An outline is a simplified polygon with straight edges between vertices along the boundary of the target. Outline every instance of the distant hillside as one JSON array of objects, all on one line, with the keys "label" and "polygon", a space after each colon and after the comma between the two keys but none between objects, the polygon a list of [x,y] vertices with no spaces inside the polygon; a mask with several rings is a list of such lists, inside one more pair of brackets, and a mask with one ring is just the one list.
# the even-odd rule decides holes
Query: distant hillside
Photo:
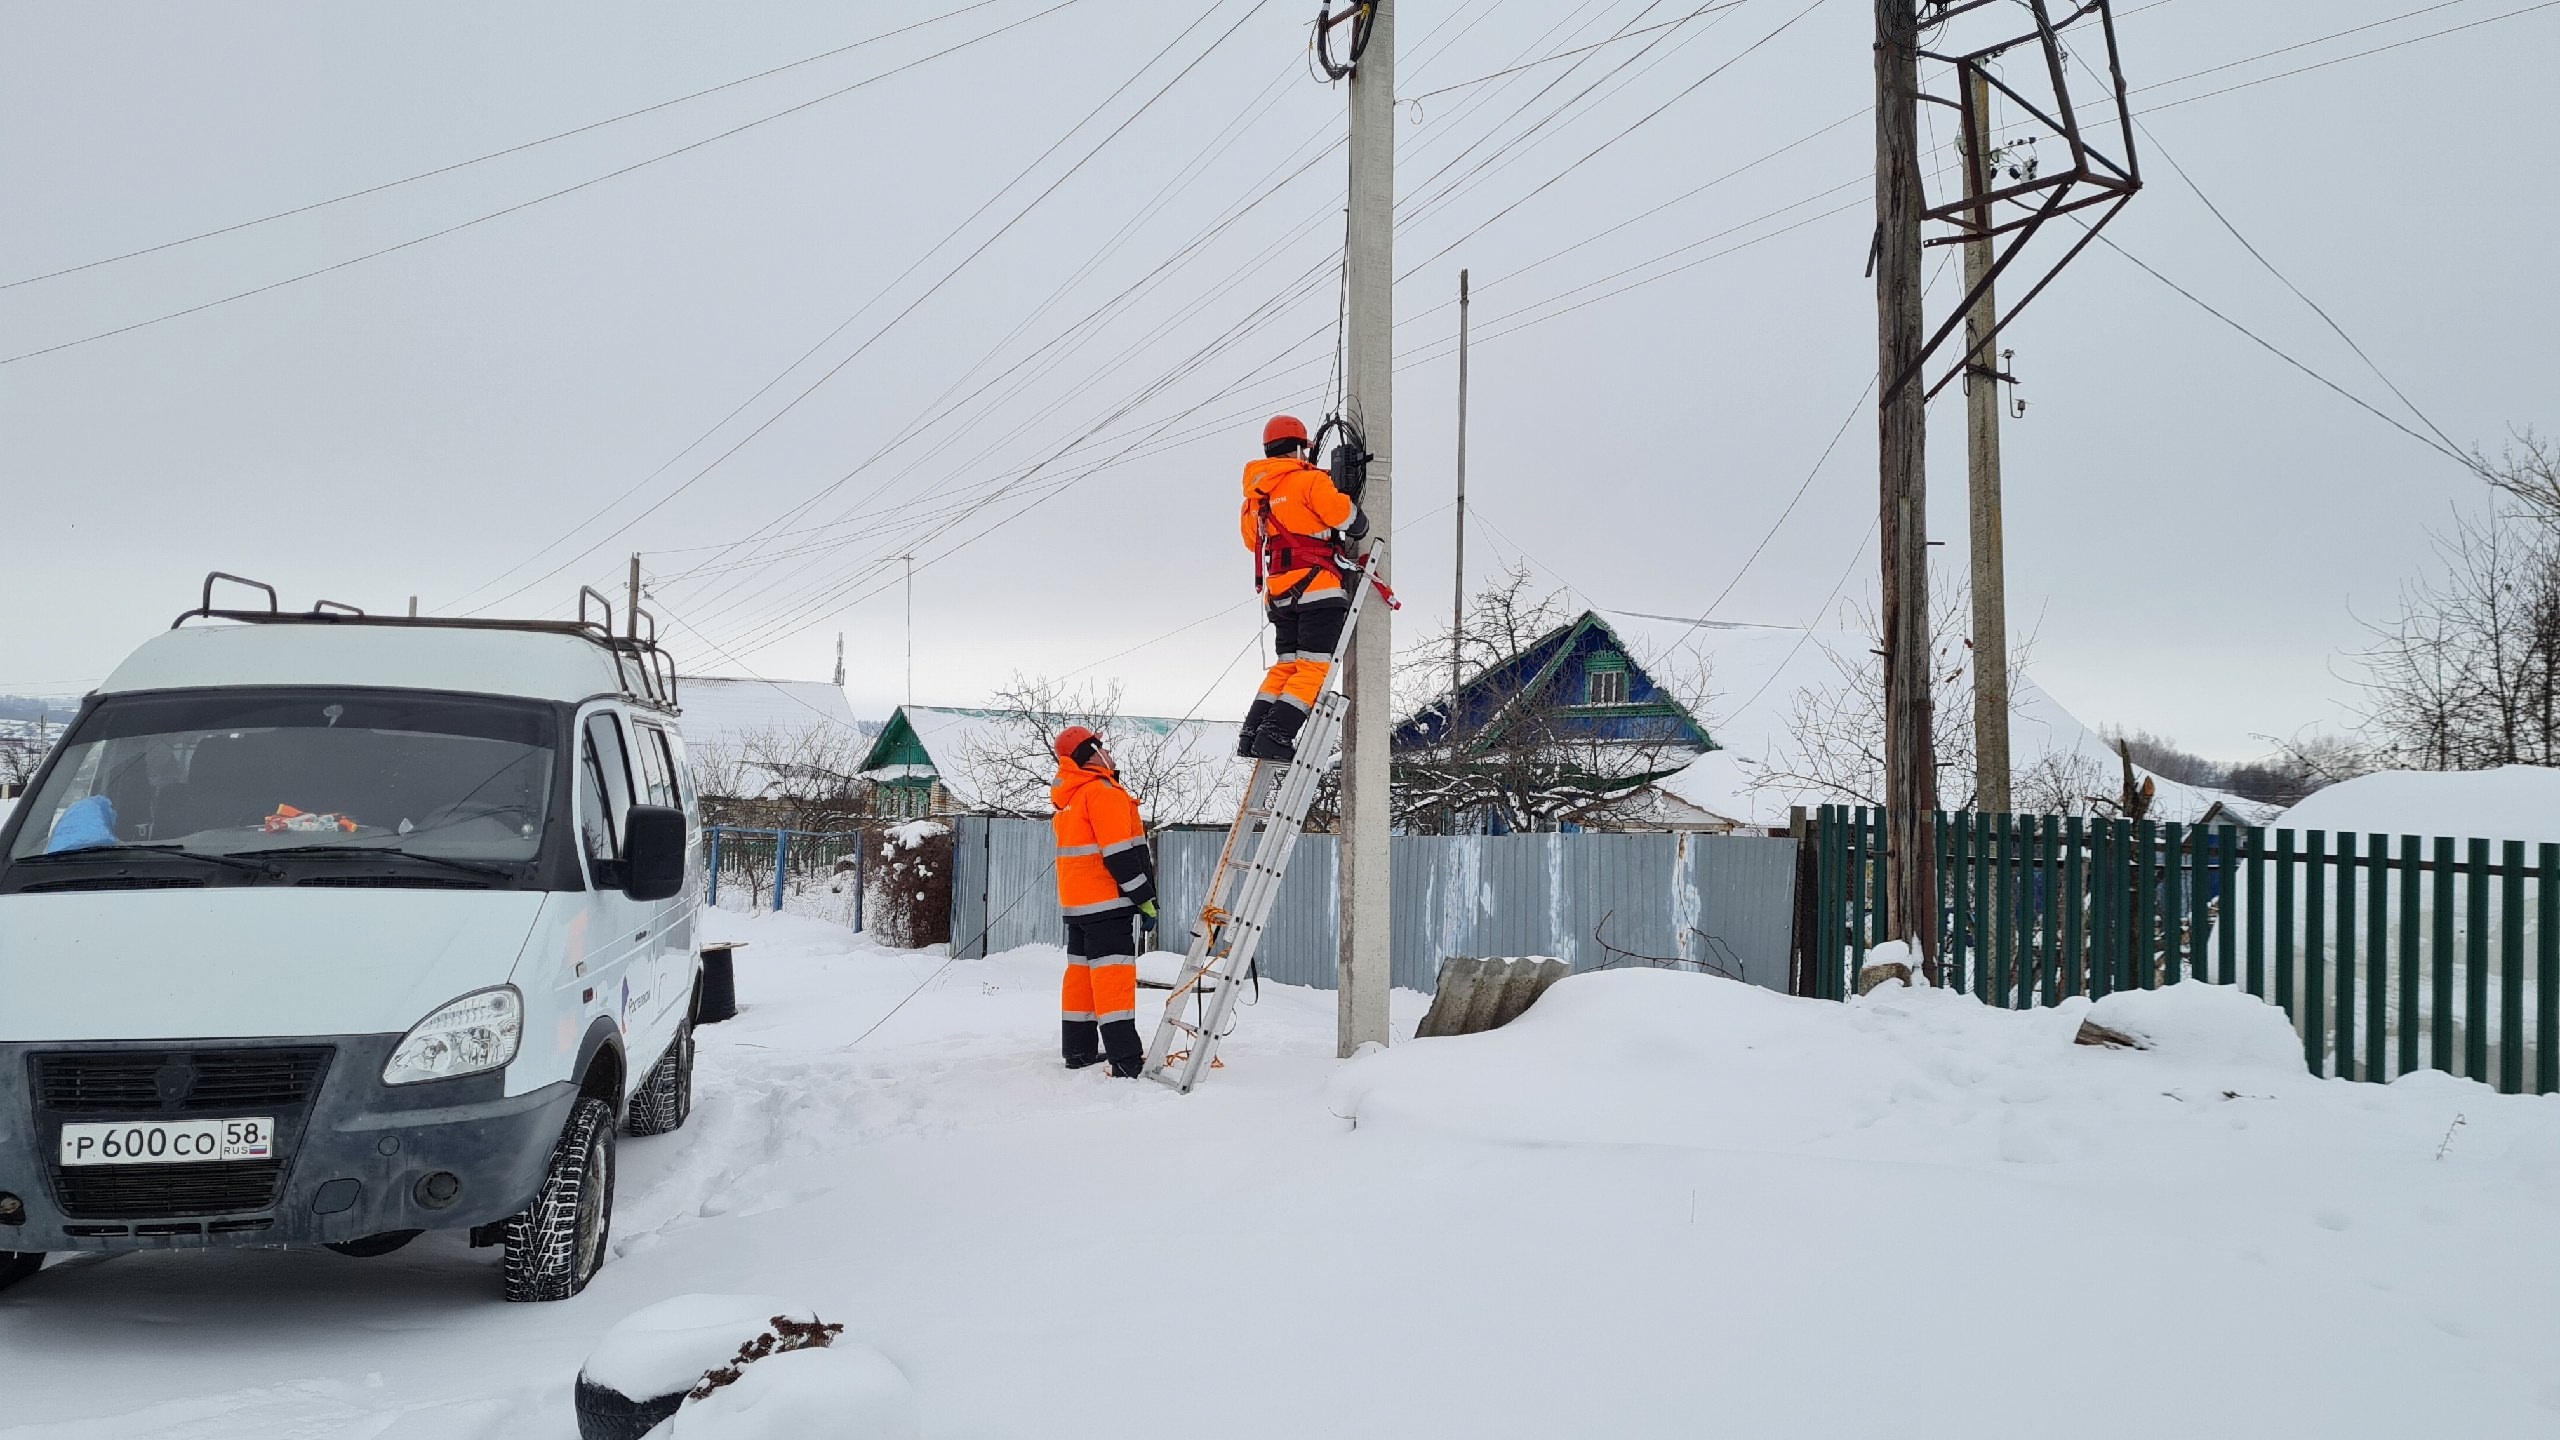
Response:
[{"label": "distant hillside", "polygon": [[14,695],[0,695],[0,720],[12,720],[32,723],[40,718],[54,724],[66,723],[75,715],[78,707],[78,700],[61,697],[37,697]]}]

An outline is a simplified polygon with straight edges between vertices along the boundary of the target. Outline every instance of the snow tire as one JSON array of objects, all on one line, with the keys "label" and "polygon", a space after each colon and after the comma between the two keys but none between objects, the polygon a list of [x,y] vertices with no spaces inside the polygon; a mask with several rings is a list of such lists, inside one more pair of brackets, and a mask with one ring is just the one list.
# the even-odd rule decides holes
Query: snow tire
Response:
[{"label": "snow tire", "polygon": [[33,1276],[43,1265],[46,1259],[44,1252],[20,1252],[0,1251],[0,1290],[4,1290],[20,1281]]},{"label": "snow tire", "polygon": [[599,1098],[583,1097],[574,1106],[533,1203],[504,1223],[503,1298],[510,1302],[545,1302],[570,1298],[580,1293],[600,1268],[607,1255],[615,1183],[615,1128],[612,1107]]},{"label": "snow tire", "polygon": [[696,1046],[692,1022],[684,1023],[664,1054],[650,1071],[629,1105],[627,1131],[634,1136],[650,1136],[673,1132],[688,1120],[693,1100],[693,1075]]}]

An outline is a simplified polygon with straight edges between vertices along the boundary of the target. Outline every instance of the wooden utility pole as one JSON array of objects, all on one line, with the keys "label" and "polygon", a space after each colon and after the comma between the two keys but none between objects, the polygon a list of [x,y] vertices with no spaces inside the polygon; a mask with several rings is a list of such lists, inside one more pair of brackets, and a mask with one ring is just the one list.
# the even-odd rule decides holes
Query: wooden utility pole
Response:
[{"label": "wooden utility pole", "polygon": [[1470,295],[1468,270],[1461,268],[1459,288],[1460,325],[1459,329],[1456,459],[1455,556],[1453,563],[1453,613],[1451,639],[1451,697],[1448,723],[1453,728],[1457,724],[1456,704],[1462,681],[1462,642],[1466,596],[1464,576],[1466,529],[1467,419],[1468,412]]},{"label": "wooden utility pole", "polygon": [[1917,0],[1876,0],[1875,276],[1879,324],[1880,537],[1885,688],[1888,933],[1911,943],[1934,981],[1934,913],[1931,817],[1936,807],[1926,529],[1924,330],[1921,219],[1925,205],[1917,146]]},{"label": "wooden utility pole", "polygon": [[[1349,85],[1349,199],[1346,249],[1348,409],[1371,455],[1360,503],[1376,542],[1385,543],[1391,534],[1392,468],[1392,237],[1394,202],[1394,0],[1378,0]],[[1390,945],[1389,837],[1392,612],[1382,604],[1366,604],[1352,640],[1345,688],[1350,705],[1343,733],[1339,851],[1338,1053],[1347,1057],[1363,1043],[1387,1043]]]},{"label": "wooden utility pole", "polygon": [[[2010,690],[2005,625],[2005,574],[2001,488],[1999,365],[1996,304],[1990,275],[1995,247],[1987,237],[1963,245],[1967,292],[1979,291],[1967,319],[1966,392],[1968,427],[1970,550],[1976,766],[1975,808],[1988,814],[2011,811]],[[1966,184],[1968,197],[1979,197],[1993,188],[1989,80],[1979,72],[1970,73],[1969,133],[1966,139]],[[1992,207],[1977,204],[1969,218],[1977,233],[1987,235],[1992,223]]]}]

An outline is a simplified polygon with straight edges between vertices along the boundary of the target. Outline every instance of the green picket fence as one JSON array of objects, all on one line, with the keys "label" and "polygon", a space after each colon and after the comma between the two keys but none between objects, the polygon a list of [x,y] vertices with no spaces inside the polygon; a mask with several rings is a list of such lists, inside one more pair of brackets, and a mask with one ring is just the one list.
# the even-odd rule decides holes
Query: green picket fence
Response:
[{"label": "green picket fence", "polygon": [[[2295,1022],[2312,1073],[2378,1082],[2428,1067],[2484,1081],[2510,1093],[2560,1091],[2560,845],[2096,818],[1939,812],[1934,817],[1933,929],[1943,982],[1992,1003],[2020,1008],[2194,979],[2238,986],[2283,1008]],[[1850,994],[1862,951],[1884,939],[1884,812],[1867,807],[1823,806],[1815,822],[1816,895],[1807,948],[1812,992],[1828,999]]]}]

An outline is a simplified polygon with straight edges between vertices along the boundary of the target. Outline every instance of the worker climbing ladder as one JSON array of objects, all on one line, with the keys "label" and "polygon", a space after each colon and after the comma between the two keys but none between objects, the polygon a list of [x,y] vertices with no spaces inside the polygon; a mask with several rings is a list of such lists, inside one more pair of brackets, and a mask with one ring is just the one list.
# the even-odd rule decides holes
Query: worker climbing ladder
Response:
[{"label": "worker climbing ladder", "polygon": [[1336,682],[1372,592],[1394,605],[1392,595],[1376,577],[1384,566],[1386,546],[1373,542],[1349,576],[1350,604],[1335,652],[1323,658],[1329,663],[1325,684],[1296,738],[1294,759],[1258,761],[1194,925],[1191,944],[1146,1057],[1144,1074],[1187,1094],[1216,1062],[1216,1046],[1228,1031],[1242,981],[1250,970],[1320,781],[1332,756],[1348,700]]}]

